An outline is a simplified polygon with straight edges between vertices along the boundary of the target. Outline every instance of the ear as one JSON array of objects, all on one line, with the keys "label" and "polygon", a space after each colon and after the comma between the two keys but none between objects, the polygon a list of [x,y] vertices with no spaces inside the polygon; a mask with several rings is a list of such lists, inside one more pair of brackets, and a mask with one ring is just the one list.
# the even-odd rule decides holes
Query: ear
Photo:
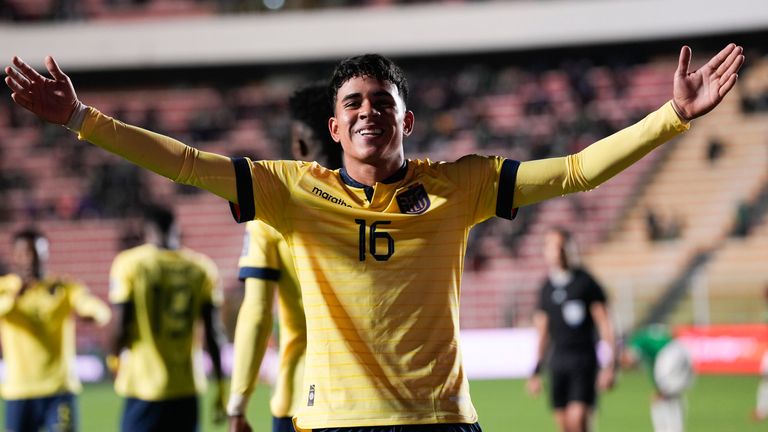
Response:
[{"label": "ear", "polygon": [[338,123],[335,117],[331,117],[329,120],[328,124],[329,130],[332,138],[336,143],[340,142],[340,137],[338,131]]},{"label": "ear", "polygon": [[403,134],[408,137],[412,132],[414,127],[415,121],[414,113],[411,111],[406,111],[403,122]]}]

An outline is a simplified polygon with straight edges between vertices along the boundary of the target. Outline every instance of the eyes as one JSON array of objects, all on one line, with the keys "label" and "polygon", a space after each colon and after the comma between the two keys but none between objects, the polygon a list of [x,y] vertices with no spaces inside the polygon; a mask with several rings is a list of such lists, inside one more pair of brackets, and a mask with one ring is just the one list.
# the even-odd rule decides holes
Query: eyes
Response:
[{"label": "eyes", "polygon": [[[375,110],[380,111],[394,109],[396,105],[394,101],[387,99],[377,99],[372,101],[372,106]],[[362,104],[362,99],[355,98],[347,101],[343,103],[343,108],[348,110],[361,108]]]}]

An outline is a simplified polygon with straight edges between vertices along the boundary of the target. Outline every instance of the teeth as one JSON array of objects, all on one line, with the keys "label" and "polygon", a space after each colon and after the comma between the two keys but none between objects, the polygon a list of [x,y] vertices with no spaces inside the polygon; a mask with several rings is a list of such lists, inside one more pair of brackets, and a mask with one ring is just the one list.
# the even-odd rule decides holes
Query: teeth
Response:
[{"label": "teeth", "polygon": [[377,129],[363,129],[358,131],[358,134],[365,136],[370,135],[380,135],[383,133],[383,129],[375,128]]}]

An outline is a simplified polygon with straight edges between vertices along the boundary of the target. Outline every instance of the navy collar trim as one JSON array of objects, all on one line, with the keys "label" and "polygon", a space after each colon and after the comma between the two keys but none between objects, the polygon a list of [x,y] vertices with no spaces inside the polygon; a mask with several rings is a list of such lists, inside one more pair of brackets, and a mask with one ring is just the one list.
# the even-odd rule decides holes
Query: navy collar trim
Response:
[{"label": "navy collar trim", "polygon": [[[381,183],[390,184],[395,183],[405,178],[408,170],[408,160],[405,160],[402,165],[394,174],[387,178],[381,181]],[[342,167],[340,170],[340,174],[343,182],[349,186],[357,188],[368,188],[372,186],[370,186],[363,184],[353,179],[347,172],[346,168]]]}]

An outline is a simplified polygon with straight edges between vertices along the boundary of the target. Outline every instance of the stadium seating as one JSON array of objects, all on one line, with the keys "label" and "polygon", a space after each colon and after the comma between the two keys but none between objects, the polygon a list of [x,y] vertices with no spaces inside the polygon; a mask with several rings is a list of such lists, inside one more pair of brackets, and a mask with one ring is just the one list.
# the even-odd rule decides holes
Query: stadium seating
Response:
[{"label": "stadium seating", "polygon": [[[478,227],[471,241],[463,284],[462,323],[465,327],[493,327],[529,324],[538,287],[546,271],[540,254],[542,232],[552,224],[573,229],[588,264],[621,303],[631,290],[635,319],[684,268],[692,254],[703,248],[720,248],[707,272],[715,299],[730,274],[747,274],[751,271],[732,262],[759,263],[738,257],[764,255],[765,225],[745,239],[727,239],[736,203],[756,192],[764,182],[766,124],[764,114],[741,115],[738,97],[731,100],[678,141],[660,149],[634,167],[594,191],[551,201],[523,209],[516,223],[488,222]],[[436,85],[427,61],[408,70],[413,92],[412,104],[420,126],[405,147],[410,156],[449,160],[468,153],[498,154],[523,160],[572,152],[655,109],[668,99],[674,60],[669,58],[611,66],[579,58],[544,68],[491,62],[469,67],[463,62],[441,61],[442,80]],[[134,228],[136,213],[110,214],[91,202],[97,167],[125,167],[124,163],[77,140],[60,128],[47,126],[5,103],[0,105],[1,167],[5,173],[15,169],[30,181],[3,189],[5,222],[1,222],[3,236],[32,221],[51,234],[54,246],[51,270],[81,278],[98,293],[106,297],[108,263]],[[88,103],[127,121],[166,133],[205,150],[270,158],[285,154],[287,96],[306,77],[298,72],[284,79],[271,76],[245,84],[183,83],[170,87],[138,85],[106,91],[81,85],[80,96]],[[210,194],[191,193],[154,174],[127,174],[127,179],[144,185],[142,196],[132,197],[174,204],[179,212],[186,245],[209,254],[218,264],[226,288],[237,287],[235,266],[241,247],[242,227],[232,223],[226,204]],[[684,221],[676,239],[647,240],[647,208],[654,208],[662,216],[672,211]],[[722,141],[724,150],[716,161],[707,160],[706,145],[714,137]],[[727,289],[754,292],[756,284],[745,281],[744,286]],[[77,241],[87,234],[89,242]],[[8,261],[3,249],[0,260]],[[98,334],[83,337],[98,340]]]}]

